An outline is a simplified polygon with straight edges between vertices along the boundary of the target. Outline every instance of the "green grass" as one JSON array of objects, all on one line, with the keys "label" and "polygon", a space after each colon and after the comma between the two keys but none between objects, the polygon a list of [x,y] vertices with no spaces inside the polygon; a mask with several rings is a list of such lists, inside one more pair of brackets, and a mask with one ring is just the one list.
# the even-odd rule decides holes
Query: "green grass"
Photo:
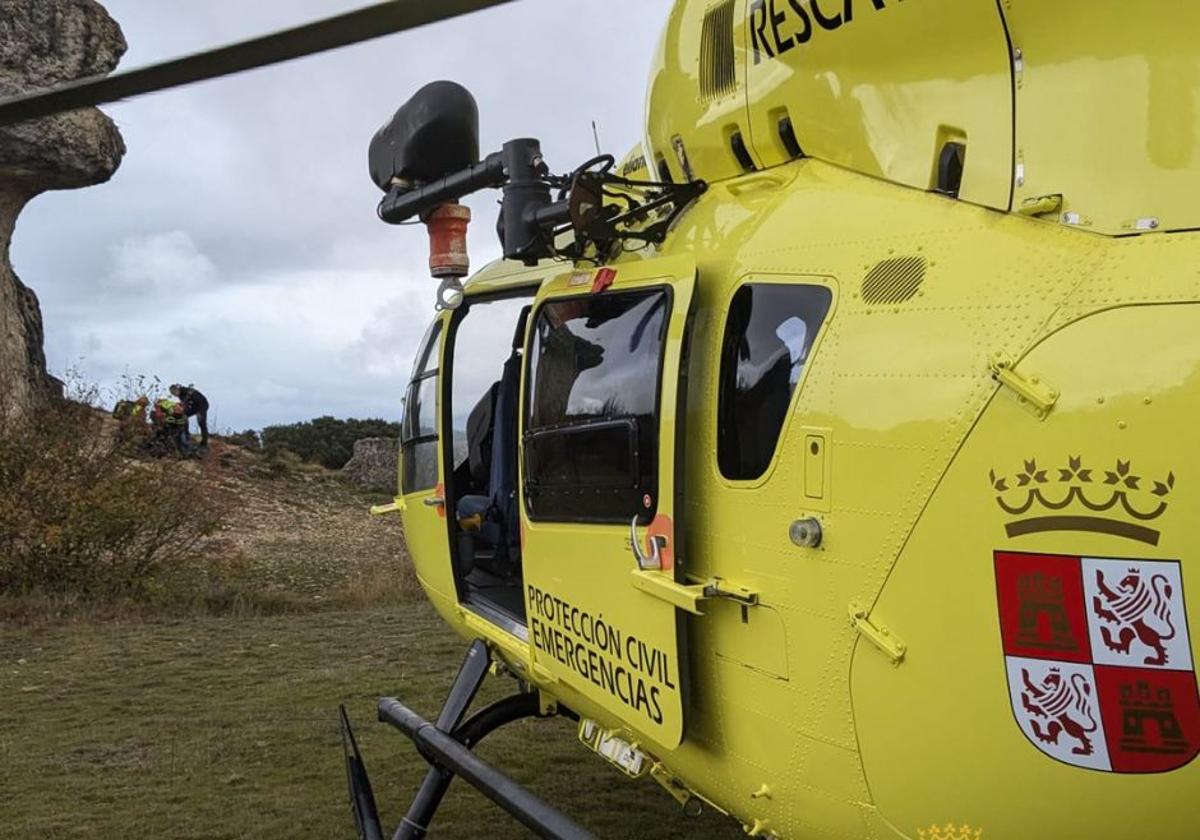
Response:
[{"label": "green grass", "polygon": [[[236,618],[191,617],[174,621],[117,623],[89,622],[0,630],[0,838],[350,838],[354,833],[345,797],[343,763],[334,709],[347,701],[389,831],[399,820],[426,769],[409,740],[374,720],[375,699],[393,693],[427,717],[434,717],[465,649],[422,601],[362,611]],[[500,731],[479,752],[602,837],[740,837],[736,823],[711,812],[691,820],[650,780],[630,782],[575,741],[572,724],[557,720],[524,722]],[[517,823],[465,784],[456,781],[434,824],[433,837],[486,837],[493,840],[528,836]],[[498,697],[514,684],[490,679],[485,699]]]}]

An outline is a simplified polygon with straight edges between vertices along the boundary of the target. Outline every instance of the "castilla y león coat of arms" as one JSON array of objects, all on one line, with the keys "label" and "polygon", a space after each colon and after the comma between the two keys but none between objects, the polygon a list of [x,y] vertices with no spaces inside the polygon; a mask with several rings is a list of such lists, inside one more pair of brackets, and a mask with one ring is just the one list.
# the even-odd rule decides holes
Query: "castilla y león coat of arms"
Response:
[{"label": "castilla y le\u00f3n coat of arms", "polygon": [[994,557],[1001,626],[1010,697],[1017,723],[1030,741],[1047,755],[1069,764],[1104,771],[1128,773],[1164,772],[1187,765],[1200,751],[1200,709],[1179,562],[1142,561],[996,551]]}]

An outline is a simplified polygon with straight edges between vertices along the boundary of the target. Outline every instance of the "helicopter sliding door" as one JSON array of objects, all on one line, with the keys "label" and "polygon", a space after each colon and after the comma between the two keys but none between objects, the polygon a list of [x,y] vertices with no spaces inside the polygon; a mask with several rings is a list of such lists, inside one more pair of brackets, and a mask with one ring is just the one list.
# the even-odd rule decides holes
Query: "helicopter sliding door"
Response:
[{"label": "helicopter sliding door", "polygon": [[521,513],[526,614],[534,662],[608,715],[633,727],[637,734],[669,750],[681,743],[684,724],[682,622],[673,603],[635,587],[635,571],[654,576],[667,590],[681,580],[678,481],[683,359],[696,270],[690,257],[651,260],[590,271],[569,272],[545,283],[537,296],[528,332],[521,435]]}]

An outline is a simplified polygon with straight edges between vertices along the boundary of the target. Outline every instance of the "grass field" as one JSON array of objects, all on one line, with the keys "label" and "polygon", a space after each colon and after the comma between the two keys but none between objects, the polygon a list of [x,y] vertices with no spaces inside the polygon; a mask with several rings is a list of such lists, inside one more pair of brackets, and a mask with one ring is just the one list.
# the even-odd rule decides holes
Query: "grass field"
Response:
[{"label": "grass field", "polygon": [[[395,693],[428,718],[436,714],[465,648],[421,600],[386,607],[263,617],[199,617],[129,622],[83,622],[0,629],[0,838],[350,838],[354,833],[346,802],[335,706],[347,701],[372,777],[384,822],[397,824],[426,770],[408,739],[374,720],[375,698]],[[498,732],[479,752],[604,838],[740,837],[734,822],[710,812],[691,820],[651,781],[629,782],[577,743],[569,721],[528,721]],[[498,840],[528,836],[520,826],[467,785],[455,783],[430,835]],[[492,680],[484,691],[498,697],[512,683]]]}]

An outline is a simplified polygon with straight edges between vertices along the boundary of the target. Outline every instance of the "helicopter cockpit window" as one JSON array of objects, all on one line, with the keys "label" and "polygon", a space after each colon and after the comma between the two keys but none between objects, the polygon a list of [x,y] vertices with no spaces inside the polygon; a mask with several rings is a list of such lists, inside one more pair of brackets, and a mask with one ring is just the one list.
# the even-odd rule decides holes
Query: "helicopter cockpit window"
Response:
[{"label": "helicopter cockpit window", "polygon": [[401,428],[402,471],[401,478],[401,493],[406,494],[433,488],[437,484],[438,466],[438,442],[436,416],[438,376],[438,341],[441,331],[440,318],[430,326],[423,340],[414,365],[406,396]]},{"label": "helicopter cockpit window", "polygon": [[524,452],[525,493],[529,514],[533,519],[627,523],[634,515],[648,522],[657,507],[657,453],[659,394],[664,341],[671,301],[668,290],[599,295],[552,301],[540,308],[533,329],[529,361]]},{"label": "helicopter cockpit window", "polygon": [[722,353],[718,407],[718,461],[722,474],[729,479],[755,479],[763,474],[771,462],[796,388],[819,330],[830,308],[832,296],[828,288],[812,285],[746,284],[735,293],[727,320]]}]

